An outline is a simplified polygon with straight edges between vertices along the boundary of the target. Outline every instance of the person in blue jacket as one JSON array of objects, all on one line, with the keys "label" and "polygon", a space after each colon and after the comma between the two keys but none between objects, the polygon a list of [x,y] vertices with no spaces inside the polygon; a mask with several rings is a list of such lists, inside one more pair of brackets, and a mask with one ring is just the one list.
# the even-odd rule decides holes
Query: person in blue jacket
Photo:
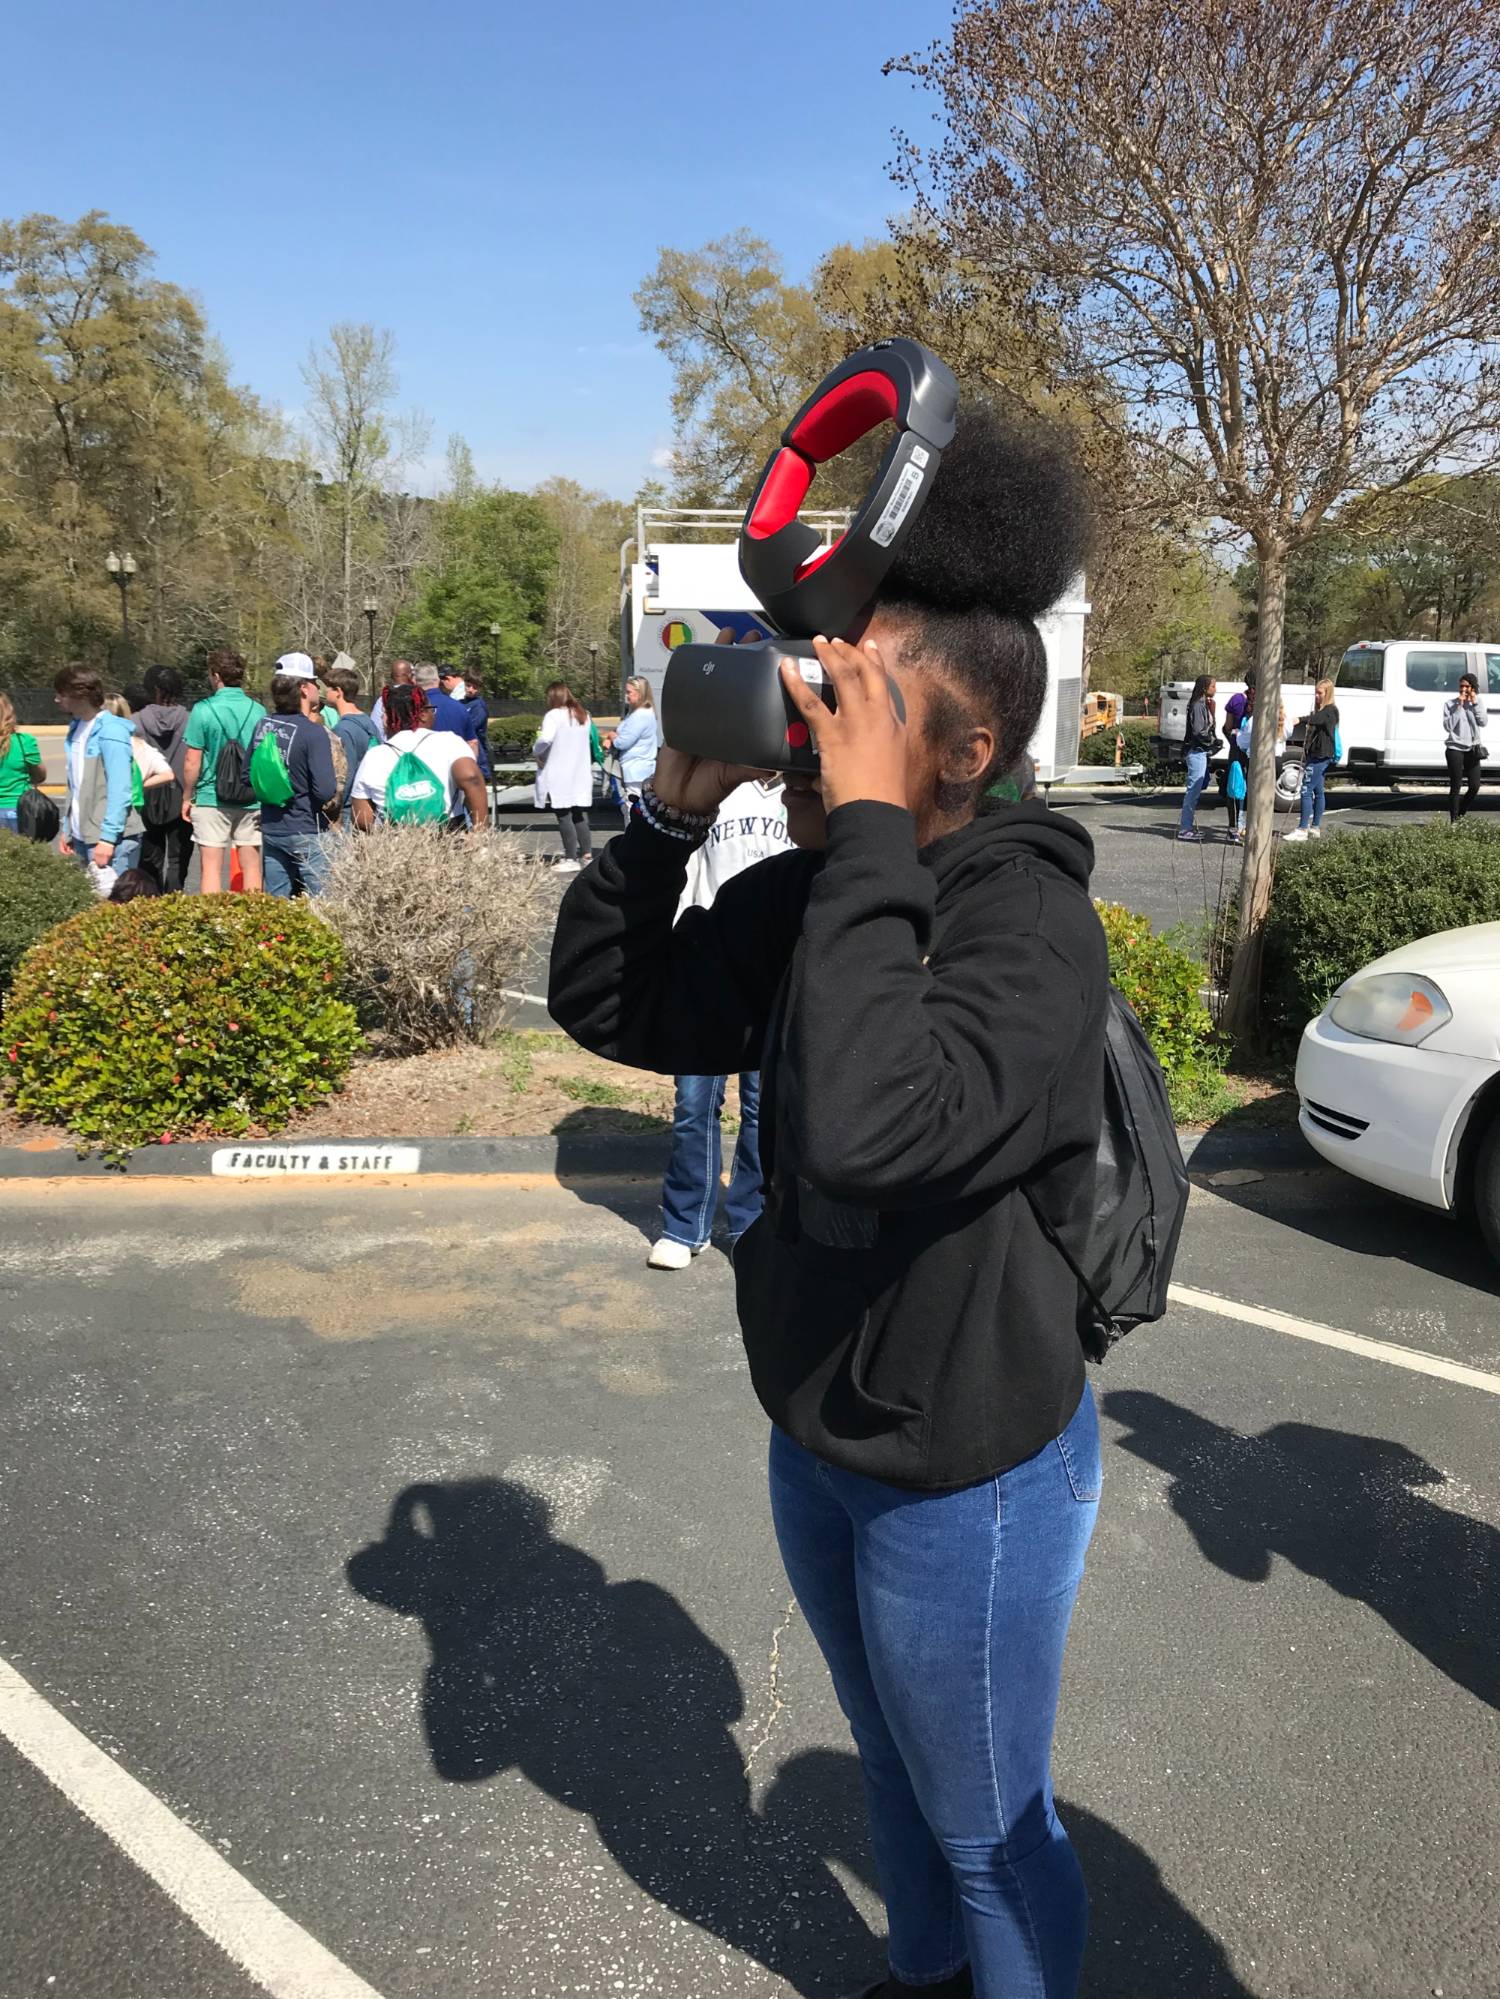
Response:
[{"label": "person in blue jacket", "polygon": [[605,748],[613,750],[620,764],[625,796],[621,802],[627,827],[633,801],[639,799],[644,786],[654,774],[661,738],[649,682],[639,675],[626,679],[624,692],[626,712],[617,729],[605,739]]},{"label": "person in blue jacket", "polygon": [[110,713],[103,707],[105,695],[101,676],[77,664],[62,668],[53,681],[56,704],[70,719],[65,741],[68,808],[59,842],[60,851],[101,872],[112,869],[116,875],[138,864],[144,822],[132,806],[132,721]]}]

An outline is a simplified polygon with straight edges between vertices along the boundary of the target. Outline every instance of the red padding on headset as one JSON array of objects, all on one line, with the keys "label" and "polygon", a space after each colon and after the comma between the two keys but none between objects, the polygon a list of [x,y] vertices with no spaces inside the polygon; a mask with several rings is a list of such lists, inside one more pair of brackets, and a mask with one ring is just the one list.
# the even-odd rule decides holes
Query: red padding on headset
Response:
[{"label": "red padding on headset", "polygon": [[821,463],[837,455],[884,420],[896,418],[899,404],[896,385],[884,374],[868,371],[850,377],[835,387],[804,416],[792,434],[792,443],[814,461]]},{"label": "red padding on headset", "polygon": [[830,544],[816,551],[798,567],[793,581],[799,581],[818,567],[831,556],[844,538],[841,534]]},{"label": "red padding on headset", "polygon": [[799,452],[782,446],[772,462],[746,526],[746,533],[755,538],[768,538],[794,520],[812,482],[814,468]]}]

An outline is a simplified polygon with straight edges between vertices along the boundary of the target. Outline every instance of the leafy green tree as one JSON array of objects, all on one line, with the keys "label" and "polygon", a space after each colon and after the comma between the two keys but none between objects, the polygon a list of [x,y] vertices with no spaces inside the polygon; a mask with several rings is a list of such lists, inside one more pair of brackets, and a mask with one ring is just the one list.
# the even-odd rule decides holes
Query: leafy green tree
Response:
[{"label": "leafy green tree", "polygon": [[[493,692],[512,695],[533,692],[546,608],[558,561],[558,530],[545,504],[535,496],[501,489],[480,489],[463,498],[444,498],[433,506],[430,555],[414,579],[412,602],[397,621],[393,642],[406,654],[481,670]],[[489,628],[498,623],[501,629],[498,642]]]},{"label": "leafy green tree", "polygon": [[120,610],[103,563],[110,546],[129,550],[138,560],[131,610],[148,648],[169,657],[218,618],[232,583],[232,532],[237,466],[256,405],[230,385],[224,361],[208,340],[200,313],[183,291],[152,276],[152,254],[138,236],[94,210],[72,225],[42,214],[0,224],[0,596],[10,607],[0,628],[0,656],[38,676],[68,654],[104,651],[118,627]]}]

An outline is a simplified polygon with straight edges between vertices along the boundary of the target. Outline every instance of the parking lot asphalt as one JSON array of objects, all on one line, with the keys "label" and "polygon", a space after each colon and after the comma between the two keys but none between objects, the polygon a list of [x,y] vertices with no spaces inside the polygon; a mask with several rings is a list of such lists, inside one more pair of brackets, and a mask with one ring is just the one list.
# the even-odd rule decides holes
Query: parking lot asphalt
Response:
[{"label": "parking lot asphalt", "polygon": [[[1141,793],[1122,786],[1054,790],[1052,805],[1078,820],[1092,836],[1097,850],[1092,892],[1101,900],[1120,903],[1147,916],[1158,929],[1182,928],[1191,944],[1198,945],[1226,901],[1237,890],[1243,851],[1228,842],[1223,809],[1209,802],[1200,812],[1201,845],[1178,843],[1175,838],[1182,800],[1179,789]],[[1392,827],[1446,815],[1446,791],[1432,785],[1406,786],[1400,791],[1339,785],[1330,792],[1326,837],[1377,827]],[[501,813],[499,823],[539,859],[557,850],[556,831],[550,816],[521,810]],[[547,939],[528,957],[516,990],[545,995]],[[600,810],[592,814],[596,849],[620,830],[617,815]],[[544,1004],[520,1002],[516,1025],[544,1029],[549,1023]],[[1500,820],[1500,787],[1482,795],[1479,810]],[[1295,820],[1281,812],[1277,825],[1286,830]]]},{"label": "parking lot asphalt", "polygon": [[[0,1579],[0,1658],[36,1692],[36,1729],[80,1733],[176,1819],[189,1848],[169,1893],[128,1857],[132,1817],[91,1824],[87,1772],[70,1794],[0,1739],[0,1999],[235,1999],[259,1990],[404,1999],[840,1994],[878,1972],[880,1923],[848,1734],[775,1559],[763,1488],[764,1425],[744,1380],[725,1260],[715,1251],[670,1277],[644,1268],[655,1187],[586,1177],[555,1188],[457,1180],[374,1186],[10,1183],[0,1267],[0,1492],[9,1543]],[[1106,1434],[1106,1493],[1073,1635],[1058,1743],[1058,1792],[1094,1897],[1087,1999],[1493,1999],[1500,1986],[1500,1493],[1499,1396],[1419,1371],[1425,1354],[1460,1360],[1500,1386],[1496,1274],[1469,1233],[1303,1162],[1194,1195],[1177,1277],[1229,1306],[1175,1309],[1093,1372]],[[222,1919],[240,1958],[209,1940],[221,1915],[203,1846],[266,1900]],[[1344,1351],[1234,1316],[1248,1304],[1355,1335]],[[279,1988],[264,1974],[265,1910],[287,1922]],[[1411,1350],[1413,1369],[1373,1358],[1360,1337]]]}]

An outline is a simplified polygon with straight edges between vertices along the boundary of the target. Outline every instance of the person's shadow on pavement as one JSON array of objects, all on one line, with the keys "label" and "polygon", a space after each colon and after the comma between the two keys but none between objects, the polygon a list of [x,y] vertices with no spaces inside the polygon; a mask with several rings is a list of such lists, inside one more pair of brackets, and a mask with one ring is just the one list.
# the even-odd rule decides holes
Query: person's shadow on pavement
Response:
[{"label": "person's shadow on pavement", "polygon": [[1249,1583],[1267,1579],[1275,1555],[1381,1615],[1396,1633],[1455,1683],[1494,1707],[1500,1705],[1500,1531],[1424,1496],[1419,1488],[1444,1484],[1443,1474],[1402,1443],[1298,1423],[1281,1423],[1248,1438],[1146,1390],[1120,1390],[1102,1397],[1103,1413],[1126,1427],[1122,1446],[1172,1476],[1171,1503],[1206,1557],[1226,1573]]},{"label": "person's shadow on pavement", "polygon": [[607,1849],[636,1884],[661,1904],[786,1979],[798,1993],[839,1990],[879,1974],[880,1949],[826,1865],[822,1848],[782,1822],[770,1833],[752,1808],[746,1763],[729,1727],[743,1715],[743,1693],[733,1663],[666,1590],[643,1579],[610,1583],[597,1559],[552,1535],[547,1503],[520,1485],[497,1479],[411,1485],[396,1497],[383,1539],[357,1552],[347,1564],[348,1581],[361,1597],[422,1622],[431,1647],[422,1711],[433,1766],[449,1782],[478,1782],[512,1767],[571,1810],[590,1814]]},{"label": "person's shadow on pavement", "polygon": [[[1233,1970],[1223,1946],[1166,1886],[1155,1861],[1109,1822],[1078,1805],[1059,1799],[1056,1807],[1083,1866],[1090,1902],[1089,1942],[1079,1999],[1256,1999]],[[840,1863],[878,1892],[865,1827],[864,1799],[856,1758],[838,1751],[814,1750],[794,1756],[779,1770],[763,1806],[767,1834]]]}]

